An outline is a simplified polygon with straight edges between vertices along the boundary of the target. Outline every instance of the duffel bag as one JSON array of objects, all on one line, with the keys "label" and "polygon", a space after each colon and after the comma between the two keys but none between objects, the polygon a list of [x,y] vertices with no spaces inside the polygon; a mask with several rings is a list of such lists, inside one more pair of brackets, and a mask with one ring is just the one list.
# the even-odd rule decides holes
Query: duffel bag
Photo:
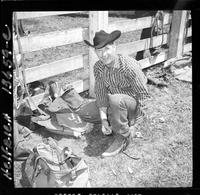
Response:
[{"label": "duffel bag", "polygon": [[62,148],[51,138],[47,138],[43,143],[39,143],[33,150],[27,159],[25,167],[25,172],[30,184],[34,188],[39,188],[43,187],[47,188],[66,187],[66,188],[71,187],[90,187],[89,178],[89,170],[87,165],[85,161],[79,157],[72,153],[71,149],[67,147]]}]

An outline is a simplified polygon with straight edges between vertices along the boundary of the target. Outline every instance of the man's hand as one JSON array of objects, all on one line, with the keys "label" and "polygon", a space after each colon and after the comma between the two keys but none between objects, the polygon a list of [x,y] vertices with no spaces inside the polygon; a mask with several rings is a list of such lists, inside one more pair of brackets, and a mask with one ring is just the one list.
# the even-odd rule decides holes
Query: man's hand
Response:
[{"label": "man's hand", "polygon": [[107,107],[101,107],[100,109],[100,113],[102,124],[102,131],[104,135],[110,135],[112,132],[111,125],[110,127],[107,119]]},{"label": "man's hand", "polygon": [[108,119],[103,119],[102,122],[102,131],[104,135],[110,135],[112,132],[111,126],[109,126],[109,124],[107,120]]}]

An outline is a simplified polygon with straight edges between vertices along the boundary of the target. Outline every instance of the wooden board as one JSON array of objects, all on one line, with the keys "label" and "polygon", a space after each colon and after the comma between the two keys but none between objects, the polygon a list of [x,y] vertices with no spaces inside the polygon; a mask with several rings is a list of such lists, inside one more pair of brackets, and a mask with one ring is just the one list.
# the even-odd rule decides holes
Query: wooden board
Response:
[{"label": "wooden board", "polygon": [[[68,30],[58,31],[36,35],[30,35],[23,37],[20,38],[20,39],[22,46],[23,53],[25,53],[40,50],[69,44],[74,43],[81,42],[85,39],[89,40],[89,32],[88,28],[76,28]],[[152,22],[152,17],[143,17],[145,18],[132,19],[115,22],[110,24],[106,27],[101,27],[101,29],[104,29],[110,31],[110,32],[117,29],[122,31],[122,33],[150,27]],[[18,48],[17,42],[18,41],[14,40],[14,45],[13,49],[14,49],[16,54],[18,54],[19,53]],[[169,23],[169,14],[165,15],[164,23],[167,24]],[[97,31],[91,28],[89,28],[92,30],[90,31]],[[98,25],[100,30],[100,28],[102,25]],[[94,17],[89,20],[94,20]],[[97,24],[97,21],[94,23]],[[98,17],[99,21],[100,17]],[[93,40],[93,35],[92,38]]]},{"label": "wooden board", "polygon": [[161,52],[161,53],[157,55],[152,57],[152,62],[150,58],[146,58],[139,61],[141,63],[141,67],[142,69],[150,67],[157,64],[166,61],[164,60],[168,60],[167,59],[168,52]]},{"label": "wooden board", "polygon": [[[30,35],[23,37],[20,38],[21,43],[22,47],[23,53],[26,53],[44,49],[60,46],[74,43],[81,42],[85,39],[87,39],[88,29],[79,28],[75,28],[73,29],[60,31],[56,31],[48,33],[45,33],[37,35]],[[19,53],[17,40],[15,39],[14,38],[14,43],[13,50],[14,48],[16,54],[18,54]]]},{"label": "wooden board", "polygon": [[169,46],[169,54],[168,58],[170,59],[171,58],[178,57],[182,56],[183,50],[183,46],[185,35],[185,27],[187,15],[187,11],[175,10],[173,11],[172,24],[170,35]]},{"label": "wooden board", "polygon": [[188,20],[192,19],[191,14],[189,14]]},{"label": "wooden board", "polygon": [[50,77],[55,76],[60,74],[78,69],[84,67],[84,64],[88,64],[88,56],[86,55],[79,55],[73,57],[64,59],[57,61],[55,61],[49,64],[45,64],[38,66],[30,68],[28,68],[25,70],[26,78],[26,82],[29,83],[40,80]]},{"label": "wooden board", "polygon": [[30,12],[17,12],[17,19],[25,19],[29,18],[42,17],[47,16],[58,15],[69,14],[76,13],[80,13],[84,11],[48,11],[42,12],[38,11],[34,12],[36,11],[32,11]]},{"label": "wooden board", "polygon": [[[150,17],[146,17],[134,19],[127,19],[114,22],[109,24],[108,31],[111,32],[115,30],[120,30],[122,33],[132,31],[138,30],[146,28],[150,28],[152,24],[153,20],[153,17],[149,16]],[[164,24],[169,24],[170,22],[170,14],[166,13],[164,17]]]},{"label": "wooden board", "polygon": [[[140,51],[145,50],[149,48],[150,48],[150,38],[146,38],[148,39],[145,39],[129,43],[121,44],[117,46],[117,53],[121,53],[127,55]],[[162,35],[157,36],[153,37],[153,41],[151,42],[153,42],[152,46],[155,47],[159,46],[160,44],[161,46],[162,40]],[[167,34],[164,34],[163,39],[163,44],[166,44],[167,42]]]},{"label": "wooden board", "polygon": [[[89,40],[91,44],[93,41],[94,35],[95,37],[95,32],[99,31],[103,29],[103,30],[107,31],[108,25],[108,11],[90,11],[89,14]],[[98,59],[95,53],[94,54],[94,49],[91,47],[89,47],[89,68],[90,76],[89,74],[90,82],[90,88],[89,86],[90,91],[89,92],[91,97],[93,97],[95,96],[94,91],[94,80],[93,67],[95,63]]]},{"label": "wooden board", "polygon": [[191,37],[192,35],[192,27],[189,27],[187,30],[187,37]]},{"label": "wooden board", "polygon": [[[44,64],[39,66],[26,69],[26,77],[27,83],[28,83],[39,80],[54,76],[70,71],[84,67],[88,64],[88,55],[81,55],[69,58],[68,58],[53,62],[49,64]],[[128,54],[126,55],[148,48],[149,46],[150,38],[138,41],[131,43],[118,45],[117,48],[117,53]],[[162,38],[162,36],[160,35],[153,38],[153,47],[159,46],[161,42]],[[164,37],[164,43],[168,42],[167,41],[167,34],[165,34]]]},{"label": "wooden board", "polygon": [[192,43],[187,43],[189,44],[185,44],[183,49],[183,53],[188,53],[186,52],[192,51]]}]

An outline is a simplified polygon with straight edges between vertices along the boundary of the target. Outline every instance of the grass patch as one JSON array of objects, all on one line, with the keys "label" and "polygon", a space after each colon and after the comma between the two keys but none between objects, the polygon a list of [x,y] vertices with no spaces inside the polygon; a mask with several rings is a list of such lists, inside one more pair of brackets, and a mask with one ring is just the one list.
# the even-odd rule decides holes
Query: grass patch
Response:
[{"label": "grass patch", "polygon": [[[146,103],[147,106],[143,109],[146,113],[146,117],[140,128],[141,133],[143,134],[145,139],[133,139],[126,151],[126,153],[132,156],[140,157],[140,160],[134,160],[121,153],[116,156],[102,159],[100,155],[107,147],[112,138],[103,135],[98,125],[94,127],[93,131],[87,134],[84,139],[74,139],[71,137],[64,137],[51,134],[48,133],[43,129],[32,135],[36,136],[32,140],[35,144],[39,142],[42,137],[50,136],[56,139],[60,145],[66,145],[71,147],[75,153],[85,159],[90,169],[90,182],[93,187],[131,187],[135,188],[140,187],[192,187],[192,89],[191,84],[179,81],[170,76],[169,75],[168,82],[169,86],[166,88],[157,88],[156,86],[148,85],[151,97]],[[23,171],[22,162],[14,162],[14,167],[15,183],[16,187],[28,187],[25,180],[22,176]],[[161,71],[161,66],[148,69],[147,74],[154,74],[157,72]],[[130,173],[129,168],[133,171]]]}]

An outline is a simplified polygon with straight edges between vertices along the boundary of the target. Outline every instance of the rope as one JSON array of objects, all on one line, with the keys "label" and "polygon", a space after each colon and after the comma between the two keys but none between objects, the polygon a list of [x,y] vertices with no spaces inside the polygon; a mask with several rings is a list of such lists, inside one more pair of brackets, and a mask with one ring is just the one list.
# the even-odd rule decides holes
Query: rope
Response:
[{"label": "rope", "polygon": [[123,151],[121,152],[130,158],[134,160],[139,160],[140,158],[139,157],[135,157],[131,156]]},{"label": "rope", "polygon": [[[18,22],[16,15],[16,13],[14,13],[14,20],[16,27],[16,32],[17,36],[16,36],[18,44],[19,53],[21,54],[21,59],[20,63],[22,68],[22,73],[23,85],[22,85],[24,88],[24,94],[28,94],[27,95],[28,100],[31,101],[29,102],[28,103],[30,108],[30,106],[30,102],[35,106],[34,107],[40,112],[41,115],[49,116],[37,106],[31,97],[27,86],[25,70],[24,59],[24,54],[23,52],[21,43],[20,38],[18,26],[19,25]],[[16,58],[15,56],[16,66],[16,70],[19,77],[19,69]]]},{"label": "rope", "polygon": [[155,16],[154,20],[152,24],[151,30],[150,43],[150,48],[154,47],[153,46],[153,33],[156,28],[157,34],[158,36],[158,32],[159,26],[158,21],[160,20],[162,24],[161,23],[161,28],[162,38],[161,45],[157,47],[156,51],[157,49],[157,51],[162,47],[164,40],[164,35],[163,33],[164,29],[163,31],[164,27],[164,16],[163,11],[157,11],[156,15]]},{"label": "rope", "polygon": [[135,157],[128,155],[130,154],[125,153],[124,149],[125,150],[127,146],[127,144],[125,144],[121,152],[130,158],[134,160],[139,160],[141,158],[137,157]]}]

